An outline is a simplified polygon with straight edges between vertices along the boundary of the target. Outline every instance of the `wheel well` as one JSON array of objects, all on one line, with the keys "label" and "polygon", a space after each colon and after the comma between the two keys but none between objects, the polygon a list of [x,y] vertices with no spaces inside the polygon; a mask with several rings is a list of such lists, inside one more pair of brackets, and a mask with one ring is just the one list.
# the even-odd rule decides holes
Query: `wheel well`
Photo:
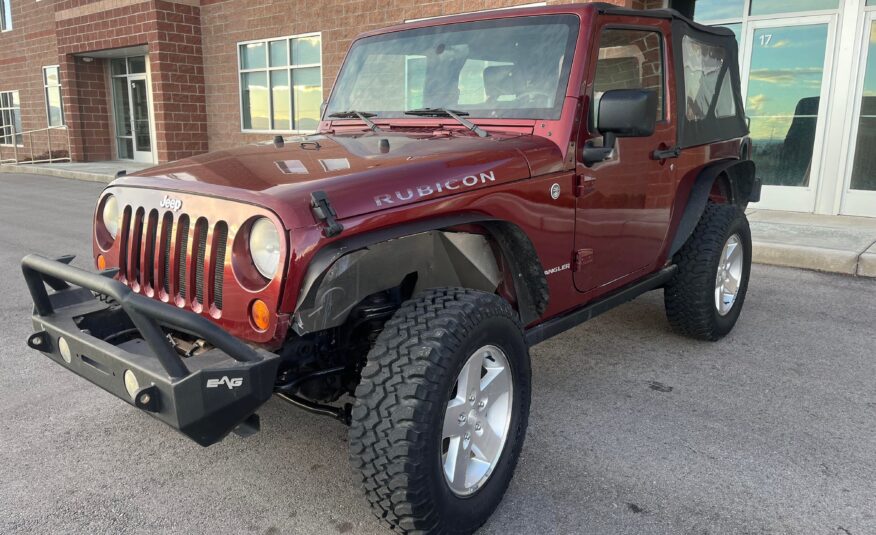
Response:
[{"label": "wheel well", "polygon": [[744,210],[747,206],[756,183],[754,163],[750,160],[729,159],[716,162],[702,169],[696,176],[692,183],[687,201],[669,251],[670,258],[681,248],[693,231],[703,213],[708,202],[720,204],[735,204]]},{"label": "wheel well", "polygon": [[547,306],[548,293],[546,279],[534,247],[524,232],[513,223],[498,221],[467,222],[385,239],[344,250],[312,280],[308,288],[304,287],[293,317],[293,329],[300,335],[342,325],[354,308],[371,295],[402,286],[405,281],[414,281],[408,292],[415,293],[434,287],[461,287],[498,294],[511,303],[525,324],[538,318]]},{"label": "wheel well", "polygon": [[730,180],[726,173],[722,173],[716,177],[709,194],[709,202],[717,204],[733,204],[734,202]]}]

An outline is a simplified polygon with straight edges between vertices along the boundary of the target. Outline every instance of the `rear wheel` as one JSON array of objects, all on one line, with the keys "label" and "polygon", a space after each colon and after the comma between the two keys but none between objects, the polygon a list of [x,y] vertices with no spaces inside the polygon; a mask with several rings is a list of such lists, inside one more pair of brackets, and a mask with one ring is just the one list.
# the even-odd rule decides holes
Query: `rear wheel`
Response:
[{"label": "rear wheel", "polygon": [[499,503],[511,479],[522,446],[528,419],[530,392],[530,370],[528,350],[516,315],[506,301],[494,295],[465,289],[431,290],[404,304],[384,328],[368,358],[356,396],[350,431],[351,460],[361,475],[366,493],[376,515],[398,531],[406,533],[471,533],[483,524]]},{"label": "rear wheel", "polygon": [[747,291],[751,264],[751,239],[748,221],[742,209],[734,205],[709,203],[693,234],[673,259],[679,271],[664,289],[664,301],[669,322],[677,332],[694,338],[706,340],[718,340],[731,331],[739,317]]}]

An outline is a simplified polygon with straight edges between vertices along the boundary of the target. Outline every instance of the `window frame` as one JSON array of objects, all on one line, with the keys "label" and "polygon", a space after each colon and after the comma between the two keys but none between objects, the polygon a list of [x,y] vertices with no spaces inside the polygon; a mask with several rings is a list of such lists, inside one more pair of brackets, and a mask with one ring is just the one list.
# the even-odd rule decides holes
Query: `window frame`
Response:
[{"label": "window frame", "polygon": [[[50,128],[66,126],[66,117],[63,102],[63,85],[61,79],[60,65],[48,65],[42,67],[43,87],[43,95],[45,100],[47,124]],[[60,124],[54,125],[52,123],[49,100],[49,89],[57,89],[58,92],[61,120]],[[48,85],[47,69],[57,69],[57,85]]]},{"label": "window frame", "polygon": [[[295,129],[248,129],[244,127],[244,105],[242,75],[246,73],[265,73],[267,78],[268,104],[268,113],[269,121],[273,124],[273,100],[271,96],[271,71],[285,71],[289,73],[290,95],[290,110],[294,115],[295,101],[292,71],[299,69],[319,67],[321,102],[324,102],[325,94],[323,71],[324,54],[322,32],[318,31],[291,35],[241,41],[235,44],[236,50],[237,64],[236,68],[238,89],[239,121],[240,132],[246,134],[277,134],[281,133],[296,134],[312,133],[317,130]],[[305,37],[320,37],[320,63],[293,65],[291,55],[291,40]],[[242,67],[241,47],[250,44],[265,44],[266,66],[258,68],[246,69]],[[270,67],[270,42],[286,40],[289,64],[277,67]],[[294,117],[289,122],[294,124]]]},{"label": "window frame", "polygon": [[[11,135],[13,137],[13,143],[5,143],[1,140],[11,136],[4,132],[8,132],[8,128],[3,128],[0,131],[0,146],[7,147],[15,147],[19,148],[24,146],[23,139],[23,132],[17,132],[14,130],[15,124],[14,114],[12,118],[13,133]],[[10,102],[14,102],[11,96],[13,93],[18,94],[19,105],[17,109],[19,122],[21,119],[20,90],[9,90],[7,91],[0,91],[0,96],[7,94],[10,95]],[[0,125],[6,126],[3,122],[2,115],[7,112],[15,113],[16,108],[13,105],[9,107],[2,107],[2,99],[0,99]]]},{"label": "window frame", "polygon": [[[594,97],[597,67],[603,32],[607,30],[621,30],[644,31],[660,35],[661,59],[662,66],[661,73],[662,100],[661,105],[661,118],[656,121],[656,125],[666,125],[670,123],[668,111],[669,95],[667,72],[668,61],[666,41],[666,34],[662,29],[654,26],[646,26],[626,24],[608,23],[598,28],[599,43],[594,49],[593,63],[589,80],[584,82],[590,85],[588,96],[592,106],[595,106],[596,101]],[[598,136],[602,135],[596,129],[595,124],[590,124],[597,115],[592,108],[588,112],[587,129],[591,135]]]},{"label": "window frame", "polygon": [[11,0],[0,0],[0,33],[5,32],[13,31],[12,15]]}]

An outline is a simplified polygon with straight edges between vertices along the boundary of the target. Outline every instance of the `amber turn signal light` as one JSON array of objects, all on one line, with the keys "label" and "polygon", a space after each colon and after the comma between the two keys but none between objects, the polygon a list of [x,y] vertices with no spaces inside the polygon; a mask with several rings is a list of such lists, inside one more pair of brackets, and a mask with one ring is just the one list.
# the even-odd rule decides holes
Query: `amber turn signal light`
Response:
[{"label": "amber turn signal light", "polygon": [[98,270],[102,271],[106,270],[107,266],[106,258],[101,254],[98,254],[96,262]]},{"label": "amber turn signal light", "polygon": [[268,329],[270,322],[270,314],[268,306],[260,299],[255,299],[252,304],[250,310],[251,319],[254,326],[260,331],[265,331]]}]

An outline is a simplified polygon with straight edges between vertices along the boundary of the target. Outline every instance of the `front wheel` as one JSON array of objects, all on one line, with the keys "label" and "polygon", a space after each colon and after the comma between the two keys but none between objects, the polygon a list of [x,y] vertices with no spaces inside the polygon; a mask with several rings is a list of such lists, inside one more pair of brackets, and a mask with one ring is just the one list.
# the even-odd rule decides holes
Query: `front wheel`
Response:
[{"label": "front wheel", "polygon": [[378,517],[402,533],[472,533],[485,522],[501,500],[513,474],[522,446],[528,420],[531,375],[528,351],[517,316],[506,301],[493,294],[463,289],[440,289],[428,291],[405,303],[385,326],[369,356],[358,387],[350,431],[351,460],[361,475],[368,499]]},{"label": "front wheel", "polygon": [[678,268],[677,273],[664,289],[664,301],[669,322],[677,332],[695,338],[706,340],[718,340],[730,332],[738,320],[748,288],[752,253],[750,227],[743,210],[734,205],[709,203],[692,235],[673,259]]}]

